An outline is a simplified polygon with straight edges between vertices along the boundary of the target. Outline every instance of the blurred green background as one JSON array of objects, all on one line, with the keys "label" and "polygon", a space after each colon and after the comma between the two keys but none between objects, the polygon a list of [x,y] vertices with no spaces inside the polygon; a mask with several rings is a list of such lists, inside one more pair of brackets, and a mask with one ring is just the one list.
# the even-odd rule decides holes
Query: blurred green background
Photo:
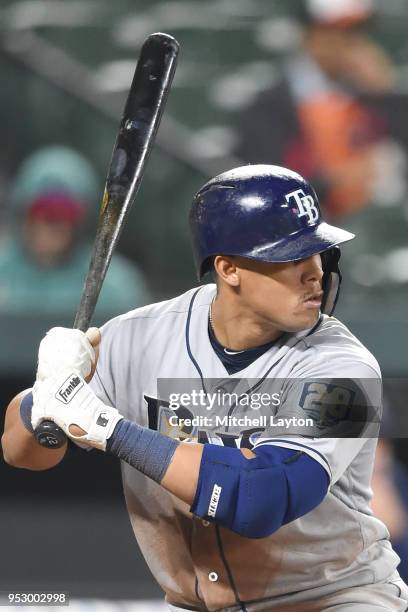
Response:
[{"label": "blurred green background", "polygon": [[[281,58],[298,45],[302,3],[296,0],[289,2],[275,0],[149,1],[65,0],[5,2],[0,2],[1,45],[0,64],[2,79],[0,103],[2,141],[0,148],[0,189],[3,214],[7,206],[7,189],[20,162],[33,150],[47,144],[62,143],[76,148],[90,159],[99,174],[101,194],[123,105],[142,41],[152,31],[167,31],[182,43],[179,64],[164,120],[137,201],[121,239],[119,249],[140,265],[145,273],[154,298],[161,299],[177,294],[195,283],[186,216],[192,195],[210,175],[226,170],[232,164],[231,154],[237,139],[239,113],[255,96],[278,78]],[[394,249],[404,248],[408,234],[406,199],[396,208],[372,207],[341,223],[359,234],[358,243],[346,247],[343,268],[345,281],[338,313],[376,354],[386,373],[402,375],[405,371],[406,311],[408,273],[391,282],[386,269],[395,259],[387,263],[380,279],[376,278],[382,259]],[[407,3],[391,0],[378,4],[379,16],[370,26],[370,34],[383,44],[397,65],[400,88],[408,82],[408,43],[406,37]],[[397,254],[397,266],[408,267],[408,256],[406,250]],[[88,234],[93,235],[99,201],[95,201],[94,216],[89,223]],[[3,322],[1,332],[6,335],[11,326]],[[28,330],[36,329],[31,320],[27,325]],[[33,355],[28,349],[27,365]],[[9,340],[3,335],[3,347]]]}]

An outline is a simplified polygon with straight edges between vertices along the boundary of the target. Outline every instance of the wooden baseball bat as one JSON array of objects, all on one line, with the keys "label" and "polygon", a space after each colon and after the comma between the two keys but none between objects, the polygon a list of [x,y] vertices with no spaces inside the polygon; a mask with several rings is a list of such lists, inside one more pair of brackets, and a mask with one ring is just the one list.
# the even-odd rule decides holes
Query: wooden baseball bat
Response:
[{"label": "wooden baseball bat", "polygon": [[[108,171],[93,251],[88,272],[73,328],[85,331],[89,328],[103,282],[125,221],[139,189],[146,163],[151,150],[169,92],[176,67],[179,45],[173,37],[164,33],[154,33],[149,36],[143,44],[124,110]],[[63,431],[52,421],[43,421],[35,431],[36,440],[43,446],[56,449],[65,443],[66,437]]]}]

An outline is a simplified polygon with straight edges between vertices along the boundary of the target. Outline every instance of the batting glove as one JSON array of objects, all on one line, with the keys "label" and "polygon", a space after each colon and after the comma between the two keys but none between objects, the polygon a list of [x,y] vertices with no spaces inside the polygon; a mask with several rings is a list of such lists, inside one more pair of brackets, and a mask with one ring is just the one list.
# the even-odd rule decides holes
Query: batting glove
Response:
[{"label": "batting glove", "polygon": [[[33,404],[31,421],[34,430],[44,420],[52,420],[62,429],[69,438],[76,442],[104,450],[106,450],[106,441],[112,434],[117,423],[123,418],[116,409],[105,404],[99,399],[80,375],[76,372],[65,371],[56,376],[37,381],[33,388]],[[85,435],[73,435],[71,428],[74,424],[85,431]]]},{"label": "batting glove", "polygon": [[85,333],[79,330],[59,327],[55,327],[48,331],[40,344],[38,358],[37,381],[56,376],[63,372],[71,371],[76,373],[85,378],[89,376],[96,358],[94,349],[91,344]]}]

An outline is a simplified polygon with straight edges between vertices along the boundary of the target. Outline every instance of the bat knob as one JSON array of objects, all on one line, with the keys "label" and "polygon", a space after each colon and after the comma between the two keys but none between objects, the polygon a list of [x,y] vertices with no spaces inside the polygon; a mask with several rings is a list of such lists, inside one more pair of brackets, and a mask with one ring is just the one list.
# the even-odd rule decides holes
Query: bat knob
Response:
[{"label": "bat knob", "polygon": [[35,436],[37,441],[41,446],[46,447],[52,449],[56,449],[62,447],[66,442],[66,436],[62,429],[52,421],[42,421],[35,431]]}]

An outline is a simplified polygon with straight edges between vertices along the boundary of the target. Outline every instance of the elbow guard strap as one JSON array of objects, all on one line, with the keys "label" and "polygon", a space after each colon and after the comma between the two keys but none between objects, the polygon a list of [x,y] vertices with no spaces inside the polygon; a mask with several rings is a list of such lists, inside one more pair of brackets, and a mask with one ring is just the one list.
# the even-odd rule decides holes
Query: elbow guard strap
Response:
[{"label": "elbow guard strap", "polygon": [[259,538],[268,536],[284,525],[307,513],[319,504],[327,493],[329,478],[325,469],[316,461],[303,452],[270,445],[264,445],[255,450],[256,458],[246,459],[240,450],[216,445],[206,444],[204,448],[195,498],[191,510],[196,515],[226,527],[246,537]]}]

